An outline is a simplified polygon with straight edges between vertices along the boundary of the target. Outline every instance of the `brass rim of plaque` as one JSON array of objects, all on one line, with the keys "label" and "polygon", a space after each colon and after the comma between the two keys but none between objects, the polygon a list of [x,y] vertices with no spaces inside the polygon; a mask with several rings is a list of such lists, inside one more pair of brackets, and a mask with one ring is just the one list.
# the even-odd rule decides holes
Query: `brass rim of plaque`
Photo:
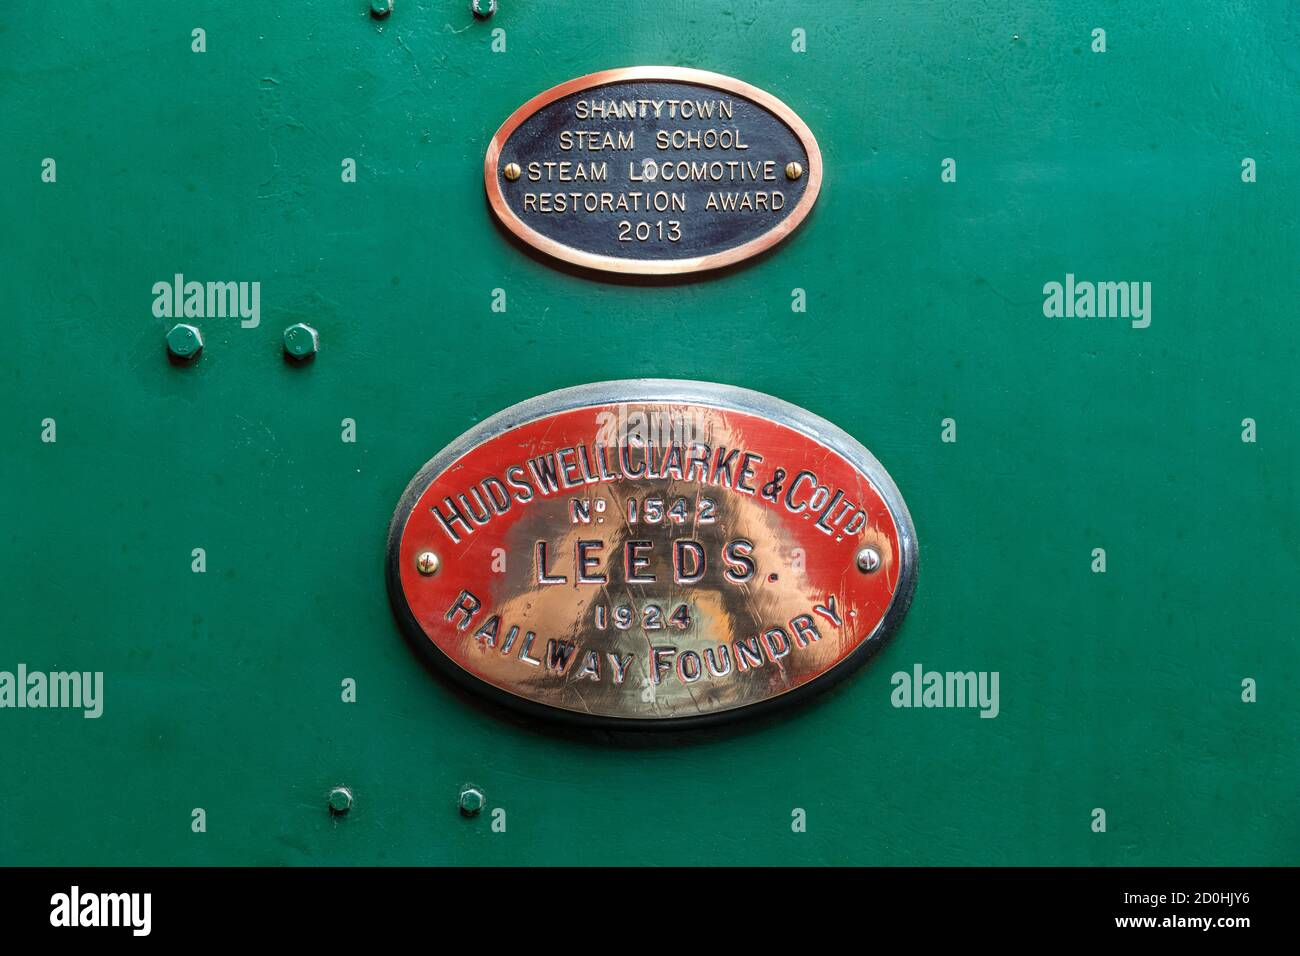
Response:
[{"label": "brass rim of plaque", "polygon": [[[602,71],[578,77],[540,93],[515,110],[494,135],[488,147],[485,164],[485,188],[495,215],[514,235],[536,249],[561,260],[589,269],[626,274],[667,275],[700,272],[729,266],[762,253],[783,240],[801,224],[816,201],[822,181],[822,159],[816,139],[808,127],[790,107],[770,93],[732,77],[698,69],[662,66],[639,66]],[[807,184],[801,198],[789,215],[758,238],[724,251],[700,257],[673,259],[639,260],[588,253],[549,238],[524,223],[508,205],[499,186],[499,162],[503,146],[518,127],[540,109],[572,93],[602,85],[635,80],[656,80],[699,84],[739,95],[769,111],[790,128],[808,151]]]}]

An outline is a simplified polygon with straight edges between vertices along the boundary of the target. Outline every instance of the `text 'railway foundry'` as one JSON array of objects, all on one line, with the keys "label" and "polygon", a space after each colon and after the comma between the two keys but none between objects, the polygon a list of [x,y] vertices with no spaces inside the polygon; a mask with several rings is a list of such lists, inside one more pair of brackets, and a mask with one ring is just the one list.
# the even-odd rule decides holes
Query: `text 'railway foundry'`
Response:
[{"label": "text 'railway foundry'", "polygon": [[497,654],[536,669],[543,674],[576,682],[609,680],[621,686],[629,674],[645,674],[652,685],[660,685],[666,676],[674,675],[682,684],[691,685],[703,678],[715,680],[757,671],[769,664],[781,670],[792,651],[806,651],[822,640],[821,628],[841,629],[845,624],[836,597],[832,594],[812,606],[811,613],[801,613],[780,624],[770,625],[756,633],[692,650],[675,644],[650,644],[643,664],[635,652],[622,654],[590,648],[572,639],[546,638],[543,645],[535,631],[504,623],[500,613],[491,613],[484,619],[485,602],[469,590],[462,590],[442,616],[458,632],[467,632],[474,624],[473,639],[479,652]]}]

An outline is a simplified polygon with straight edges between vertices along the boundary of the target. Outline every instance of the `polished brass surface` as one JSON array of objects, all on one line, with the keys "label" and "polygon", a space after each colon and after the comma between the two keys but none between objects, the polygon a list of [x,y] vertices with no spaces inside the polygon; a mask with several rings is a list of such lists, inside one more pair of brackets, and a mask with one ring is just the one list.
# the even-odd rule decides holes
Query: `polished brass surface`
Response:
[{"label": "polished brass surface", "polygon": [[[826,443],[782,422],[740,410],[668,402],[596,405],[542,416],[480,441],[412,485],[413,508],[399,527],[400,598],[409,608],[420,638],[455,668],[511,696],[567,712],[617,719],[668,720],[731,711],[777,698],[829,674],[876,637],[897,595],[909,596],[915,544],[900,498],[891,510],[892,483],[871,477]],[[436,577],[428,577],[424,562],[435,546],[448,558]]]}]

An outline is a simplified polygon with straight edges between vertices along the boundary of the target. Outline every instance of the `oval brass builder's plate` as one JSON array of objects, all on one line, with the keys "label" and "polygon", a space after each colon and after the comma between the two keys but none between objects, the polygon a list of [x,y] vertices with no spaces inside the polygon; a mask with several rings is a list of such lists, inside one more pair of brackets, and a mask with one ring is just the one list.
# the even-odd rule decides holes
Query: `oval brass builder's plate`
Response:
[{"label": "oval brass builder's plate", "polygon": [[581,267],[630,274],[667,274],[696,272],[730,265],[765,251],[793,231],[812,209],[823,177],[821,155],[811,131],[789,107],[765,91],[721,74],[685,68],[643,66],[605,71],[574,79],[535,96],[512,114],[493,137],[486,154],[485,185],[493,211],[509,231],[541,252]]},{"label": "oval brass builder's plate", "polygon": [[637,380],[584,386],[539,396],[495,415],[453,442],[419,472],[401,499],[390,530],[388,585],[398,618],[419,646],[456,679],[517,706],[605,723],[677,726],[756,710],[827,685],[873,654],[903,618],[915,587],[917,544],[910,516],[894,482],[870,453],[838,428],[802,409],[749,390],[696,382]]}]

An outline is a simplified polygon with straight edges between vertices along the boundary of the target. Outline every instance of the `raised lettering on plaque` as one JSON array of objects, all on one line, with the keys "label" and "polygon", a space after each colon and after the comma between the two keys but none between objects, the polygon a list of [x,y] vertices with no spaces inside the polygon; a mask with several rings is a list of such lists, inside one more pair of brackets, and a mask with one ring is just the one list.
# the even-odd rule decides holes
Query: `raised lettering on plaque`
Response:
[{"label": "raised lettering on plaque", "polygon": [[453,442],[426,465],[407,487],[390,528],[388,580],[396,615],[417,647],[441,670],[469,687],[531,712],[619,726],[680,726],[758,711],[799,698],[839,680],[876,652],[902,620],[915,586],[918,547],[908,510],[888,473],[864,447],[830,423],[785,402],[748,390],[696,382],[641,380],[584,386],[544,395],[501,412]]}]

